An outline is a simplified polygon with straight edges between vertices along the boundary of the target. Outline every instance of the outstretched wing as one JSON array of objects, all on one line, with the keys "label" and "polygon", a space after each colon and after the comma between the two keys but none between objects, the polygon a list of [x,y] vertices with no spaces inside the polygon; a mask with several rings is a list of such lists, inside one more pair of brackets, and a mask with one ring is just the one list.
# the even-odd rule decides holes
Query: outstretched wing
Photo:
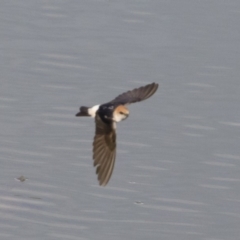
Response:
[{"label": "outstretched wing", "polygon": [[94,139],[93,144],[93,153],[94,165],[96,168],[96,173],[98,176],[99,184],[105,186],[108,182],[112,174],[114,166],[116,155],[116,133],[114,128],[113,127],[113,123],[109,123],[109,124],[104,123],[98,115],[96,115],[95,120],[96,126],[96,130]]},{"label": "outstretched wing", "polygon": [[118,103],[123,105],[137,102],[142,101],[148,98],[154,94],[158,88],[158,84],[154,83],[143,86],[130,91],[125,92],[118,96],[109,103]]}]

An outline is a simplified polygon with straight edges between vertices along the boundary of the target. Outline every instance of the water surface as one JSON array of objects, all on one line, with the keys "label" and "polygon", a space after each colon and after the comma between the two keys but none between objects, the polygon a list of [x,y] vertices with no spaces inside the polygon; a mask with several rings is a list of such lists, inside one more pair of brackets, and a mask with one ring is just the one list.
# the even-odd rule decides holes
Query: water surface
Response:
[{"label": "water surface", "polygon": [[[235,240],[239,238],[240,212],[240,137],[240,70],[239,66],[240,58],[239,37],[240,1],[155,1],[106,1],[102,0],[84,1],[20,1],[14,0],[1,3],[0,70],[0,144],[0,239],[80,239],[84,240],[105,239],[116,240],[120,239],[213,240]],[[151,82],[158,82],[160,86],[158,91],[150,100],[130,106],[130,118],[118,125],[118,144],[117,159],[113,176],[106,188],[99,187],[92,164],[92,141],[94,133],[94,120],[85,118],[79,119],[74,116],[80,105],[91,105],[107,102],[123,92]]]}]

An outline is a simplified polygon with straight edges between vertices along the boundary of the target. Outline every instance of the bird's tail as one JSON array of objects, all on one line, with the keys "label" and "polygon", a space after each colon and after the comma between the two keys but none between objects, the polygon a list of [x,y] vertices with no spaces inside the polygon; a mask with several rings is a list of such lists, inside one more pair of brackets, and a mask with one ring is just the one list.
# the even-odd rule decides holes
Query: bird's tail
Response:
[{"label": "bird's tail", "polygon": [[77,117],[82,116],[92,116],[88,113],[88,109],[90,108],[83,106],[82,107],[81,105],[80,110],[76,115]]}]

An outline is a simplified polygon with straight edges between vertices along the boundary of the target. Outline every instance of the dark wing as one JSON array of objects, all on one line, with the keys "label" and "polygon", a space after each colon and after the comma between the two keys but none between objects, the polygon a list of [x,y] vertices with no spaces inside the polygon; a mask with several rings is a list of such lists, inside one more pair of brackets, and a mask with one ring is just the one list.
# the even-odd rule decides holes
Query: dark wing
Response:
[{"label": "dark wing", "polygon": [[116,154],[116,133],[114,128],[113,127],[113,123],[105,124],[97,114],[95,118],[96,128],[96,130],[93,145],[93,152],[94,166],[96,166],[96,173],[98,176],[99,184],[105,186],[108,182],[112,174],[114,166]]},{"label": "dark wing", "polygon": [[110,103],[118,103],[123,105],[137,102],[142,101],[148,98],[154,94],[158,88],[158,84],[154,83],[143,86],[141,87],[124,93],[120,95],[111,101]]}]

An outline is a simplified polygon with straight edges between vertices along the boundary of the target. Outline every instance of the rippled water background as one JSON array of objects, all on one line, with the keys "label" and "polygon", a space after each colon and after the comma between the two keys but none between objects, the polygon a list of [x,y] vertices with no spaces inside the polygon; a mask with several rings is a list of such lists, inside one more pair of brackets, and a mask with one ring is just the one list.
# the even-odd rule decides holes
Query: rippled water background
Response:
[{"label": "rippled water background", "polygon": [[[120,1],[96,0],[78,1],[12,0],[2,2],[0,10],[0,199],[0,239],[30,240],[35,239],[72,239],[88,240],[103,239],[116,240],[120,239],[209,240],[237,240],[240,235],[240,48],[240,1],[204,1],[124,0]],[[108,186],[99,188],[92,163],[91,145],[94,133],[94,119],[78,118],[74,116],[80,105],[93,105],[111,100],[122,92],[152,82],[159,82],[160,88],[150,100],[130,106],[131,117],[118,125],[118,152],[114,173]],[[22,175],[28,180],[21,182],[16,179]]]}]

